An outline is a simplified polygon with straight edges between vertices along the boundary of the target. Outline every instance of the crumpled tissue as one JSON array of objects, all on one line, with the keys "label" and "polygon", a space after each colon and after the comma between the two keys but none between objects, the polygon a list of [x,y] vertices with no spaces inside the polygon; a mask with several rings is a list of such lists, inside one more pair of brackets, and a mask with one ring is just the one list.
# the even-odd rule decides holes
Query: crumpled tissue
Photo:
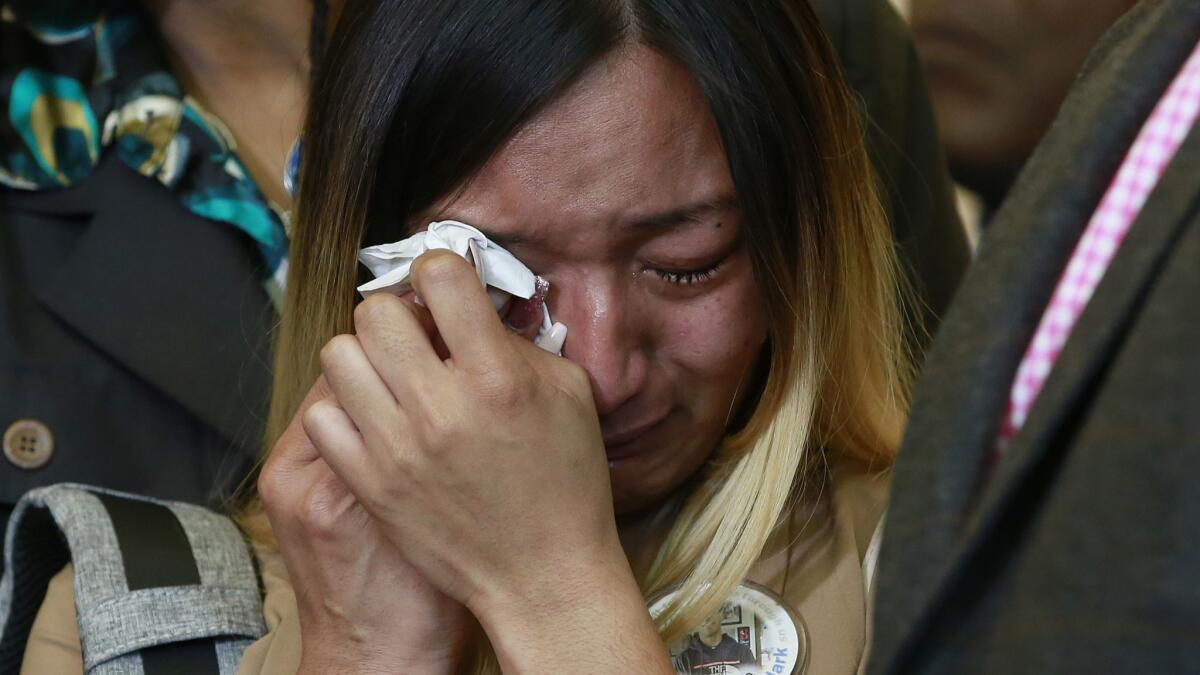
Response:
[{"label": "crumpled tissue", "polygon": [[[363,297],[382,292],[400,296],[411,290],[411,267],[416,258],[429,250],[440,249],[449,250],[469,261],[476,267],[495,307],[499,310],[509,301],[509,296],[529,300],[538,290],[539,282],[545,284],[522,263],[506,250],[490,240],[476,228],[458,221],[446,220],[431,223],[427,229],[401,241],[364,248],[359,252],[359,260],[377,278],[356,288]],[[538,346],[559,355],[568,330],[563,324],[552,321],[548,308],[542,304],[542,323],[535,341]],[[479,254],[479,260],[472,260],[471,241]]]}]

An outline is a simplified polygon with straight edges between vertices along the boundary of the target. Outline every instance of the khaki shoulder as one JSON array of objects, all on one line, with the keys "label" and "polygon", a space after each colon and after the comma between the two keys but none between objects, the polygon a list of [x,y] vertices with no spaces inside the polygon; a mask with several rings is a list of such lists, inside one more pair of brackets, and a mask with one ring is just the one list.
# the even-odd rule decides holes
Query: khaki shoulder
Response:
[{"label": "khaki shoulder", "polygon": [[35,675],[47,673],[84,673],[81,643],[75,606],[74,579],[73,565],[68,564],[51,579],[41,606],[34,621],[25,650],[20,675]]}]

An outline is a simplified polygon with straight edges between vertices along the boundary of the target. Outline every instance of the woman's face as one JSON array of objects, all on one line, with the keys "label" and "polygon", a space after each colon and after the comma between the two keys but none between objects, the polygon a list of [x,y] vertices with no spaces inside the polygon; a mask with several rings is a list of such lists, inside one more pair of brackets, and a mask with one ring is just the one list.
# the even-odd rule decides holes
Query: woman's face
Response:
[{"label": "woman's face", "polygon": [[558,100],[522,128],[464,190],[430,214],[431,219],[457,219],[477,226],[551,284],[549,303],[552,316],[570,329],[563,354],[589,373],[608,457],[617,513],[628,513],[652,505],[672,493],[711,456],[749,385],[750,371],[766,337],[765,311],[753,275],[728,164],[707,105],[693,79],[680,67],[649,49],[629,48],[602,60]]}]

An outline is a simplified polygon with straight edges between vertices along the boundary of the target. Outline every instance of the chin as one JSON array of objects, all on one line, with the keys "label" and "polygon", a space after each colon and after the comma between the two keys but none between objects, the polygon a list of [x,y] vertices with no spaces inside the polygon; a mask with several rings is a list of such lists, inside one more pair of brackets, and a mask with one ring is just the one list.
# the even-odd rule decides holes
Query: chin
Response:
[{"label": "chin", "polygon": [[610,475],[615,513],[619,516],[626,516],[653,509],[674,495],[695,473],[703,463],[703,457],[692,466],[671,466],[684,453],[682,448],[664,448],[658,452],[643,454],[610,463]]},{"label": "chin", "polygon": [[654,490],[645,485],[645,476],[638,474],[637,462],[623,462],[610,467],[610,479],[612,487],[614,508],[616,515],[621,516],[633,514],[646,509],[662,501],[663,497],[658,490]]}]

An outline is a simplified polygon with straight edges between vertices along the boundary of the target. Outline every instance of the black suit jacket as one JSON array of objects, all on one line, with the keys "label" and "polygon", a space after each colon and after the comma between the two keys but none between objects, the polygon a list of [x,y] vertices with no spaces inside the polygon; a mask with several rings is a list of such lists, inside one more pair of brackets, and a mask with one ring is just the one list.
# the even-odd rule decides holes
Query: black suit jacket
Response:
[{"label": "black suit jacket", "polygon": [[269,390],[268,334],[276,314],[259,282],[258,255],[247,237],[233,228],[202,219],[186,210],[172,193],[130,169],[111,151],[88,179],[72,189],[32,193],[0,189],[0,430],[19,418],[32,418],[47,424],[54,437],[54,453],[49,463],[36,471],[17,468],[0,457],[0,502],[5,520],[13,503],[28,489],[55,482],[78,481],[159,497],[215,505],[246,475],[259,453]]},{"label": "black suit jacket", "polygon": [[1020,433],[986,485],[982,481],[1016,368],[1075,244],[1144,121],[1200,38],[1200,4],[1192,0],[1165,0],[1138,4],[1099,44],[1049,131],[999,212],[927,358],[896,472],[881,554],[870,673],[1005,673],[1200,672],[1200,492],[1194,481],[1200,461],[1200,129],[1193,129],[1141,211],[1077,324]]}]

